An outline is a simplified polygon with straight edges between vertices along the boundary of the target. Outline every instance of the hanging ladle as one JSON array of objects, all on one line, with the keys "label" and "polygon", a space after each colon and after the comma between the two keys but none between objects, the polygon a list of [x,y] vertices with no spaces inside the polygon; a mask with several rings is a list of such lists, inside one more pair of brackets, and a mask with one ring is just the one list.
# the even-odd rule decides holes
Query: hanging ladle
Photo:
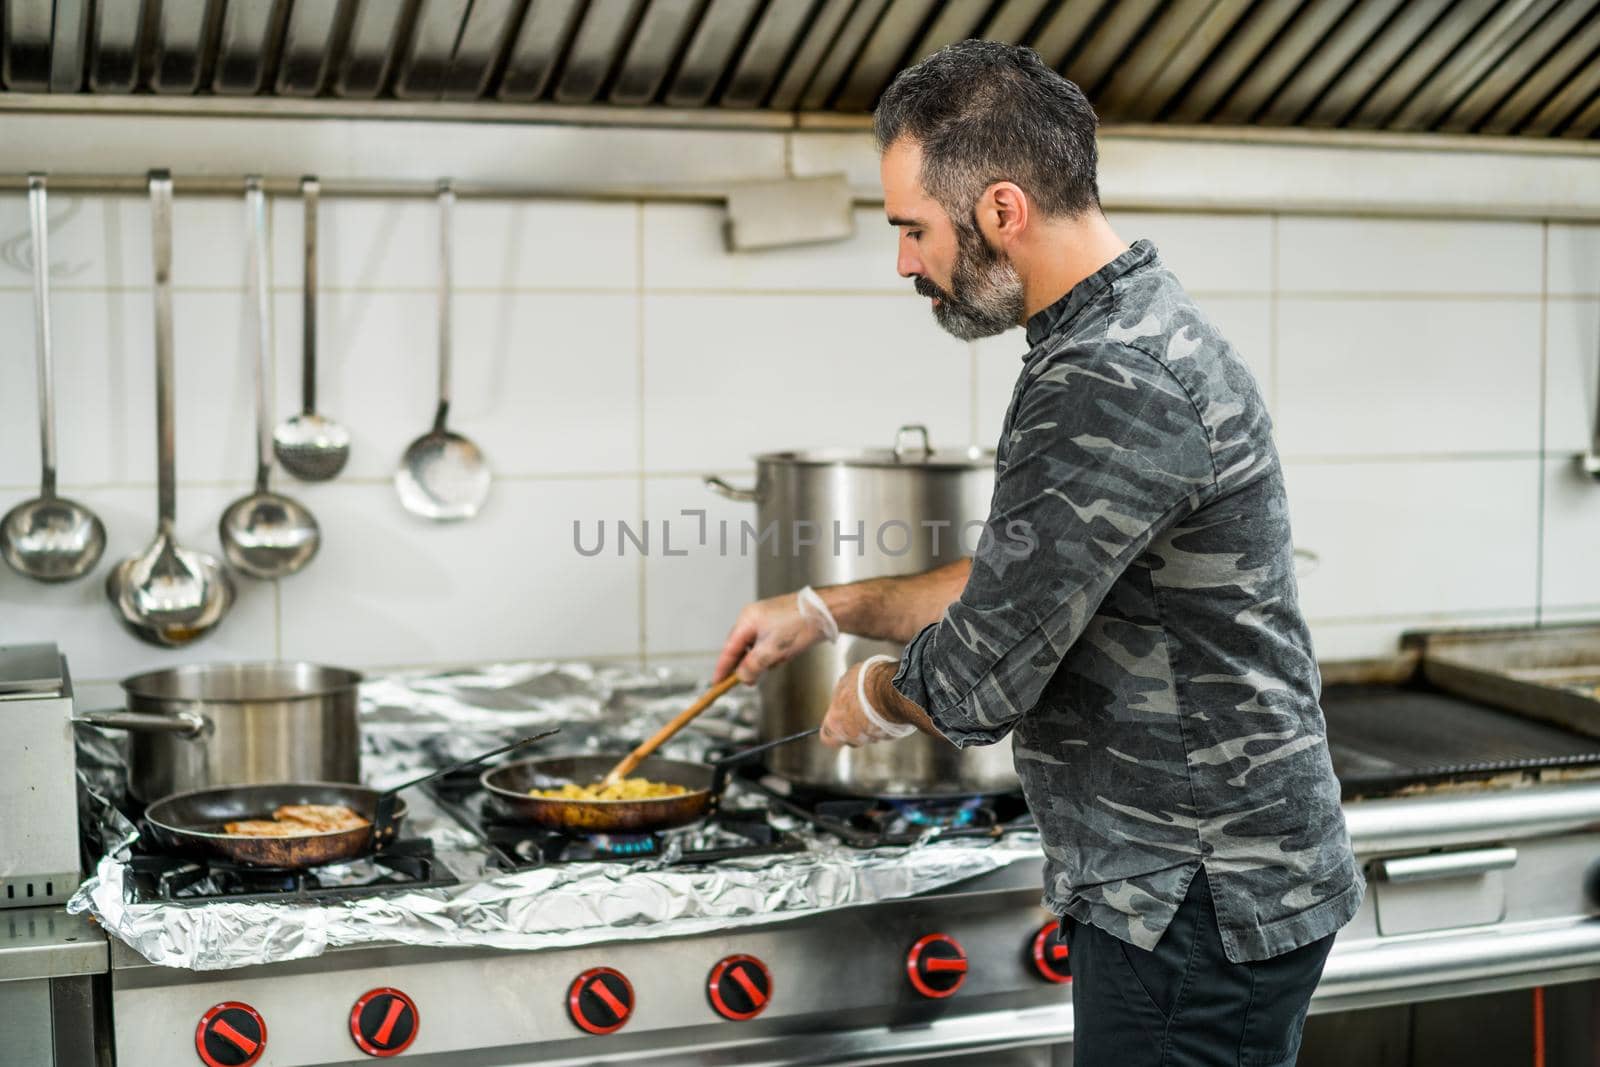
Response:
[{"label": "hanging ladle", "polygon": [[273,447],[279,462],[293,476],[305,481],[323,481],[335,477],[346,465],[350,452],[349,432],[336,421],[316,412],[316,370],[318,209],[320,185],[315,177],[304,177],[301,182],[304,245],[302,343],[303,406],[301,411],[280,424],[274,434]]},{"label": "hanging ladle", "polygon": [[452,251],[451,219],[455,195],[448,180],[440,182],[438,195],[441,253],[439,291],[439,400],[432,429],[409,445],[393,480],[402,505],[413,514],[437,521],[463,520],[476,515],[487,499],[491,478],[487,461],[475,443],[445,428],[450,402]]},{"label": "hanging ladle", "polygon": [[158,529],[156,538],[144,553],[123,560],[107,574],[106,593],[123,624],[136,636],[155,645],[183,646],[212,630],[233,604],[235,588],[223,565],[210,555],[179,547],[175,541],[175,469],[172,296],[171,291],[172,239],[172,183],[169,171],[150,171],[149,184],[153,232],[157,419],[158,423]]},{"label": "hanging ladle", "polygon": [[265,197],[260,177],[246,178],[248,263],[247,271],[250,295],[246,305],[250,339],[254,349],[257,402],[256,449],[256,480],[253,492],[233,502],[222,515],[219,531],[225,557],[236,569],[255,578],[271,580],[294,574],[308,563],[320,547],[320,530],[314,517],[301,503],[269,490],[268,481],[272,463],[267,347],[268,300],[265,243]]},{"label": "hanging ladle", "polygon": [[43,582],[60,582],[80,578],[94,568],[104,552],[107,536],[101,520],[87,507],[56,495],[56,473],[53,386],[53,368],[48,275],[48,229],[45,176],[33,173],[27,180],[33,246],[35,326],[41,443],[41,488],[39,496],[13,507],[0,521],[0,555],[17,573]]}]

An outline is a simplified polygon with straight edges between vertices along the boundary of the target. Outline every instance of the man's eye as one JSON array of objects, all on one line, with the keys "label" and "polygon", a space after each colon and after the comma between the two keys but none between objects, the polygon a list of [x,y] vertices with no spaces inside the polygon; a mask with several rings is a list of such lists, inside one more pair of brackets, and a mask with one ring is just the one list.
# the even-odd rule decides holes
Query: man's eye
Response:
[{"label": "man's eye", "polygon": [[915,240],[920,239],[921,231],[912,230],[907,232],[907,236]]}]

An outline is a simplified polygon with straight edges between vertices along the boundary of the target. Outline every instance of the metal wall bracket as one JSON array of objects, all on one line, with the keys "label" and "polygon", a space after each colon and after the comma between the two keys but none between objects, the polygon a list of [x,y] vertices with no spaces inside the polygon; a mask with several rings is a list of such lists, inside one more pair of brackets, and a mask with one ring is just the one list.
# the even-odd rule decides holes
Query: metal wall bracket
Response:
[{"label": "metal wall bracket", "polygon": [[854,234],[852,189],[844,173],[816,177],[743,183],[730,187],[727,198],[726,242],[729,251],[748,251],[847,239]]}]

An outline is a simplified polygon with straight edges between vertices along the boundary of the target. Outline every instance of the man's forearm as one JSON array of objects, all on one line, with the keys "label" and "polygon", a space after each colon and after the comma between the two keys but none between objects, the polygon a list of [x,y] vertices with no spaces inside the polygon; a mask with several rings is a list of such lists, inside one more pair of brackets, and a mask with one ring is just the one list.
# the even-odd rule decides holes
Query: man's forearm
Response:
[{"label": "man's forearm", "polygon": [[843,632],[885,641],[908,642],[926,626],[938,620],[950,603],[958,599],[965,587],[971,564],[970,559],[963,559],[916,575],[866,580],[837,586],[821,587],[818,591]]},{"label": "man's forearm", "polygon": [[882,715],[893,722],[910,723],[923,733],[944,740],[944,736],[933,723],[926,710],[904,696],[893,687],[892,680],[896,673],[896,665],[880,662],[869,665],[863,688],[874,708]]}]

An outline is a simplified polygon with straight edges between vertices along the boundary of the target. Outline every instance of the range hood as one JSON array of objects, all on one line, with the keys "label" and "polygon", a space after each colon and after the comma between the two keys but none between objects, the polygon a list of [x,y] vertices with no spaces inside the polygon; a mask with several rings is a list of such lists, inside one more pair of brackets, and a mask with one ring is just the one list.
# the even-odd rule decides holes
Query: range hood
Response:
[{"label": "range hood", "polygon": [[651,111],[676,109],[748,119],[864,116],[897,71],[946,43],[974,36],[1027,44],[1088,91],[1106,123],[1335,128],[1584,139],[1600,136],[1600,0],[640,0],[4,0],[0,27],[0,106],[134,110],[190,101],[198,110],[230,101],[269,106],[274,97],[337,111],[401,112],[412,117],[468,105],[488,119],[505,106],[556,105]]}]

